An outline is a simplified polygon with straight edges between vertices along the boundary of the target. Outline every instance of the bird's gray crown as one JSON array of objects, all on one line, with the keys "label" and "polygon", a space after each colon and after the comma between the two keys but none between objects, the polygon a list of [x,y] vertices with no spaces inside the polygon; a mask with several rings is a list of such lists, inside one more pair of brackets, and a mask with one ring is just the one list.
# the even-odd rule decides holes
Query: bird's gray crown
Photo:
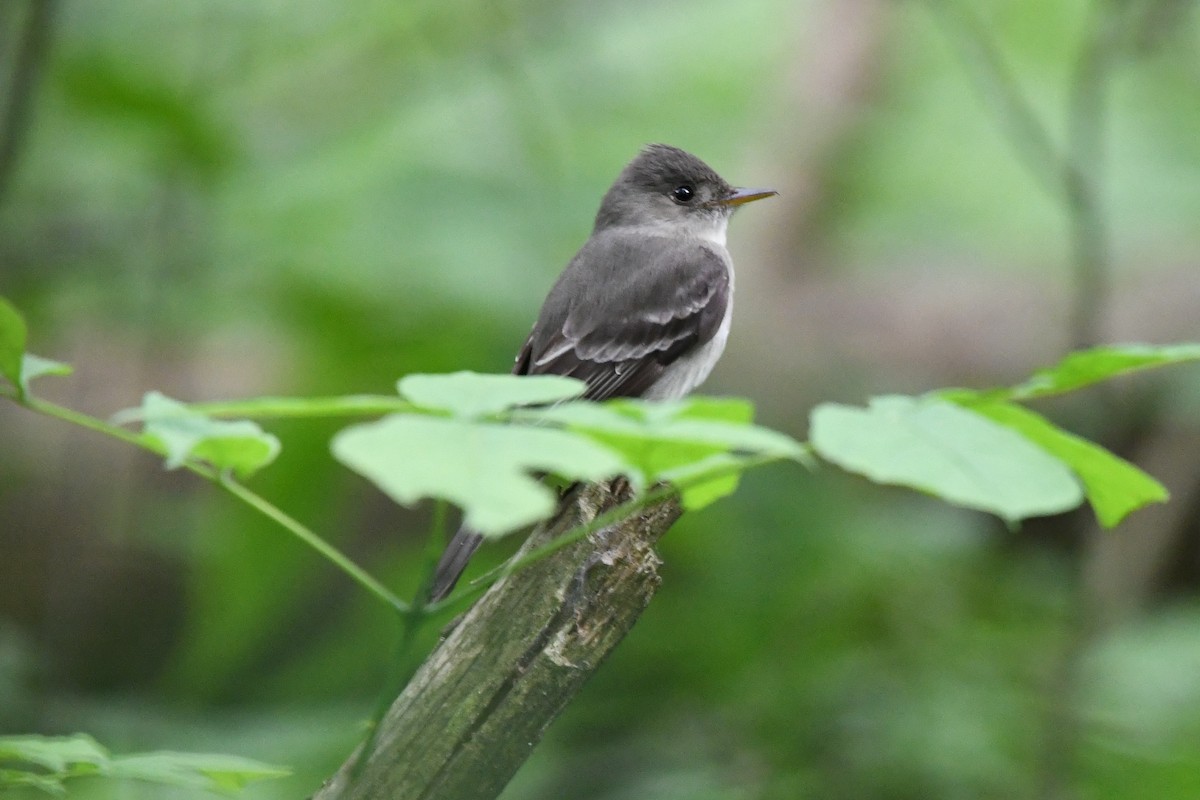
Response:
[{"label": "bird's gray crown", "polygon": [[735,190],[703,161],[681,149],[663,144],[652,144],[645,147],[623,170],[604,197],[596,217],[595,230],[623,226],[655,226],[705,218],[717,225],[732,213],[732,208],[715,202],[732,194]]}]

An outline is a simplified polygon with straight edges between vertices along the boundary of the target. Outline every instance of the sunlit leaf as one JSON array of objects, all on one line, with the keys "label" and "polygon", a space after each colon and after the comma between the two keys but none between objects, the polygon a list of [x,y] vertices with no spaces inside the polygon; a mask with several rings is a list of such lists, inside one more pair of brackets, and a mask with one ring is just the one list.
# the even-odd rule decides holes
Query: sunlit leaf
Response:
[{"label": "sunlit leaf", "polygon": [[378,421],[349,427],[335,436],[332,446],[335,456],[401,504],[411,505],[425,498],[441,498],[462,507],[466,524],[486,535],[497,536],[509,533],[550,516],[557,506],[557,495],[532,475],[543,471],[571,480],[595,481],[624,474],[637,486],[642,480],[636,469],[610,449],[570,431],[414,415],[393,415]]},{"label": "sunlit leaf", "polygon": [[698,395],[675,401],[648,401],[624,399],[612,401],[611,406],[636,408],[639,417],[650,420],[662,417],[673,419],[695,418],[713,421],[721,420],[732,423],[747,424],[752,422],[754,417],[754,404],[745,398],[733,397],[714,397]]},{"label": "sunlit leaf", "polygon": [[782,458],[803,459],[807,451],[802,445],[784,434],[748,423],[753,408],[744,400],[727,401],[710,398],[669,403],[624,400],[603,404],[580,402],[521,412],[518,418],[524,421],[542,421],[585,432],[628,437],[642,442],[629,445],[632,453],[668,446],[672,443],[708,445],[727,451],[761,455],[774,455]]},{"label": "sunlit leaf", "polygon": [[0,376],[23,392],[21,378],[23,357],[26,344],[27,332],[25,322],[18,310],[5,297],[0,297]]},{"label": "sunlit leaf", "polygon": [[278,454],[281,445],[276,437],[263,431],[256,423],[246,420],[230,421],[214,420],[189,409],[183,404],[156,392],[150,392],[145,396],[142,407],[143,429],[145,434],[161,444],[166,449],[166,464],[168,468],[177,468],[190,459],[199,459],[221,470],[228,469],[243,477],[247,476],[270,463]]},{"label": "sunlit leaf", "polygon": [[[700,473],[695,465],[710,464],[713,457],[724,454],[726,463],[755,456],[770,456],[798,460],[807,456],[804,447],[787,436],[749,423],[754,411],[748,401],[737,399],[696,398],[672,403],[624,400],[601,404],[578,402],[521,412],[519,420],[554,424],[586,434],[618,451],[644,474],[648,481],[679,480],[681,475]],[[739,476],[734,470],[707,483],[684,488],[680,498],[686,508],[699,508],[733,492],[736,488]]]},{"label": "sunlit leaf", "polygon": [[1011,403],[959,395],[954,399],[972,410],[1015,430],[1068,465],[1083,483],[1087,498],[1102,526],[1112,527],[1118,524],[1130,513],[1151,503],[1166,502],[1169,493],[1162,484],[1129,462],[1093,443],[1059,428],[1037,413]]},{"label": "sunlit leaf", "polygon": [[459,417],[478,418],[516,407],[552,403],[577,397],[583,392],[586,384],[576,379],[553,375],[519,376],[504,374],[481,374],[464,371],[445,375],[419,374],[405,376],[398,383],[398,390],[401,395],[422,408],[445,411]]},{"label": "sunlit leaf", "polygon": [[[741,471],[746,465],[745,459],[720,452],[659,471],[656,479],[681,487],[679,497],[684,508],[694,510],[705,507],[735,492],[740,481]],[[713,473],[719,473],[716,477],[712,477]]]},{"label": "sunlit leaf", "polygon": [[811,440],[818,454],[832,463],[881,483],[903,485],[929,493],[948,502],[994,513],[1009,521],[1064,511],[1078,506],[1083,500],[1082,488],[1065,464],[1011,429],[947,401],[934,398],[874,397],[866,409],[833,404],[818,405],[811,415]]},{"label": "sunlit leaf", "polygon": [[0,737],[0,762],[23,762],[41,767],[53,773],[65,773],[71,765],[80,763],[98,765],[106,763],[109,758],[108,751],[87,734],[77,734],[72,736],[50,737],[37,735]]},{"label": "sunlit leaf", "polygon": [[1139,344],[1102,346],[1070,354],[1056,365],[1039,371],[1027,381],[1007,390],[1000,390],[998,394],[1020,400],[1025,400],[1073,391],[1124,374],[1153,367],[1200,360],[1200,344],[1191,343],[1166,346],[1145,345]]}]

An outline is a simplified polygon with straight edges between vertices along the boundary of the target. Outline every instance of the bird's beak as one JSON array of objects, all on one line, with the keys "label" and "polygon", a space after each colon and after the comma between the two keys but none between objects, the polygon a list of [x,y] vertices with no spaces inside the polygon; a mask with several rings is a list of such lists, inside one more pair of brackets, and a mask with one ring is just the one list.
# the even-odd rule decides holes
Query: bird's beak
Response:
[{"label": "bird's beak", "polygon": [[721,199],[719,203],[723,205],[736,207],[751,202],[777,195],[777,191],[768,189],[746,188],[736,188],[733,193]]}]

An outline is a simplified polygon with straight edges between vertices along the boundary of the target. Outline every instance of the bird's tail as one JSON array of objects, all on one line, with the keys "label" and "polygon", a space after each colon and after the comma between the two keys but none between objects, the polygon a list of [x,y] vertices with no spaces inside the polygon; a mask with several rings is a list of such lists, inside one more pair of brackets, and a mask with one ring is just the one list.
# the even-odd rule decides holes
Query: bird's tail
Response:
[{"label": "bird's tail", "polygon": [[438,562],[430,592],[430,601],[435,602],[444,598],[452,591],[472,556],[483,540],[484,536],[463,525],[451,540]]}]

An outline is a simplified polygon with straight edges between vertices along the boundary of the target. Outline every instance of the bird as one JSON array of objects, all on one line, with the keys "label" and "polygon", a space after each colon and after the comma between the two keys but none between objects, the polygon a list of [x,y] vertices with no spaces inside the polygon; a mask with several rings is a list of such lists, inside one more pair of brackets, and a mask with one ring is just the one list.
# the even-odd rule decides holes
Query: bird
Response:
[{"label": "bird", "polygon": [[[734,285],[734,266],[726,247],[727,226],[734,212],[744,204],[777,195],[772,189],[735,188],[698,157],[671,145],[649,144],[626,165],[602,198],[591,234],[550,289],[533,328],[516,356],[513,375],[565,375],[584,381],[583,399],[638,398],[660,401],[681,399],[705,380],[725,349],[731,323]],[[484,537],[465,525],[453,536],[436,567],[429,594],[431,603],[443,599],[451,592]]]}]

